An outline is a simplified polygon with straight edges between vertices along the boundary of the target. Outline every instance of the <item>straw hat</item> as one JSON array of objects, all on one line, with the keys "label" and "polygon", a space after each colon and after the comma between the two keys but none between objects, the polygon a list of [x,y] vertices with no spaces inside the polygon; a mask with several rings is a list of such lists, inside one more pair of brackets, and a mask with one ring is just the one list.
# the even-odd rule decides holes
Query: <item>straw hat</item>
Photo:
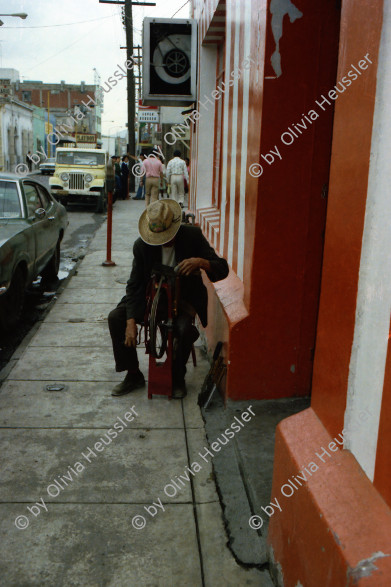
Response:
[{"label": "straw hat", "polygon": [[163,245],[173,239],[179,229],[182,215],[182,210],[180,206],[175,200],[168,199],[158,200],[150,204],[142,214],[139,220],[139,232],[143,241],[151,245]]}]

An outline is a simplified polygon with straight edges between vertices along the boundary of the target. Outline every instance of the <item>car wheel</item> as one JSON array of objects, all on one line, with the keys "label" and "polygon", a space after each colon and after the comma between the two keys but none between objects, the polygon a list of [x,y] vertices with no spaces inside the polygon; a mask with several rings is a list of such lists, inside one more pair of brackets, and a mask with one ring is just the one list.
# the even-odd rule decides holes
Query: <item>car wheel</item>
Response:
[{"label": "car wheel", "polygon": [[57,279],[60,263],[60,239],[59,239],[56,246],[55,250],[51,258],[46,266],[43,270],[41,276],[43,281],[52,281]]},{"label": "car wheel", "polygon": [[23,271],[21,267],[17,267],[13,276],[8,290],[0,299],[0,326],[5,330],[9,330],[17,324],[21,317],[23,309],[25,296],[25,280]]}]

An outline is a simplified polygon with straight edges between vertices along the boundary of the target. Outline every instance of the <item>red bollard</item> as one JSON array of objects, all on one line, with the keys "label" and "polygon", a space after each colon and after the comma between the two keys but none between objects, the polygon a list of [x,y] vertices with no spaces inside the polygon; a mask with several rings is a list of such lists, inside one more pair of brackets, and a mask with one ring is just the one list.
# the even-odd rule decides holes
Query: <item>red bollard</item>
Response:
[{"label": "red bollard", "polygon": [[112,191],[108,191],[108,199],[107,222],[107,246],[106,261],[103,262],[102,265],[107,267],[112,266],[116,266],[115,262],[111,260],[112,233],[112,214],[113,198]]}]

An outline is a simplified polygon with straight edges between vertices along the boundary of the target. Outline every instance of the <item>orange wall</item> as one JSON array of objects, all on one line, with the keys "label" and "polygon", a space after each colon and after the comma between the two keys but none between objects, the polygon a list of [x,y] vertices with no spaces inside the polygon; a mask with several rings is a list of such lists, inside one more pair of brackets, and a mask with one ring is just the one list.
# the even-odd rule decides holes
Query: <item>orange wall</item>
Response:
[{"label": "orange wall", "polygon": [[361,2],[358,10],[356,0],[344,0],[341,16],[341,28],[338,71],[338,79],[342,78],[367,52],[374,64],[336,101],[333,136],[332,156],[321,295],[317,333],[312,392],[312,407],[332,435],[342,430],[346,401],[350,359],[354,333],[356,302],[362,238],[363,232],[376,85],[377,60],[382,20],[382,1]]},{"label": "orange wall", "polygon": [[[282,512],[276,508],[269,521],[268,538],[276,562],[281,565],[284,587],[297,587],[298,582],[306,587],[389,587],[391,574],[390,544],[391,540],[391,512],[349,451],[345,450],[332,451],[328,448],[333,439],[327,432],[313,410],[309,408],[280,422],[276,430],[274,473],[271,502],[278,500]],[[376,558],[378,552],[383,552],[387,556]],[[286,484],[291,480],[296,490]],[[328,451],[329,457],[323,453],[322,446]],[[367,560],[375,556],[375,561],[371,564]],[[311,468],[310,463],[315,464],[319,469]],[[303,483],[303,474],[307,481]]]}]

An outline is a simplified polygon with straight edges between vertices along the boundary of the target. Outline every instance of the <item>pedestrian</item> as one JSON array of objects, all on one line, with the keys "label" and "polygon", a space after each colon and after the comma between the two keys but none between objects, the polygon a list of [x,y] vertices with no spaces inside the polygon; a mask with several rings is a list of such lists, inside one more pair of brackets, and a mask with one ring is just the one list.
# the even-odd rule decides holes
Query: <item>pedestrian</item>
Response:
[{"label": "pedestrian", "polygon": [[[185,157],[185,161],[188,174],[188,178],[191,178],[190,177],[190,159],[187,157]],[[189,192],[189,179],[187,181],[185,177],[184,180],[184,188],[185,194],[188,194]]]},{"label": "pedestrian", "polygon": [[[145,199],[145,186],[144,175],[140,175],[139,178],[139,182],[138,189],[136,195],[136,196],[132,199],[137,200]],[[140,170],[144,170],[144,168],[142,164],[145,159],[146,158],[144,154],[140,154],[139,158],[137,160],[139,164],[139,168]]]},{"label": "pedestrian", "polygon": [[128,155],[124,155],[122,158],[121,171],[121,195],[123,200],[127,199],[129,195],[128,192],[128,188],[129,168],[128,163],[129,159]]},{"label": "pedestrian", "polygon": [[145,181],[145,194],[146,208],[151,203],[158,200],[160,180],[162,179],[163,175],[163,169],[162,162],[152,152],[149,156],[145,158],[143,162],[143,166],[145,170],[145,174],[143,178]]},{"label": "pedestrian", "polygon": [[210,281],[215,282],[226,278],[229,270],[226,260],[218,256],[197,226],[181,223],[181,206],[171,198],[152,202],[142,214],[139,221],[140,238],[135,241],[133,248],[133,265],[126,289],[126,294],[118,305],[109,315],[108,320],[117,372],[126,371],[125,379],[112,390],[112,396],[121,396],[145,385],[144,374],[140,371],[136,348],[137,342],[137,324],[143,322],[146,309],[147,288],[153,267],[158,263],[175,267],[180,280],[180,298],[178,302],[178,313],[174,320],[173,327],[175,355],[173,361],[173,397],[177,399],[183,398],[187,394],[185,382],[186,366],[193,344],[200,334],[194,324],[194,318],[197,313],[203,326],[207,325],[208,292],[202,280],[201,268]]},{"label": "pedestrian", "polygon": [[121,193],[121,172],[120,159],[117,155],[113,155],[111,158],[114,167],[115,177],[115,187],[113,195],[113,203],[120,197]]},{"label": "pedestrian", "polygon": [[162,170],[163,176],[160,181],[159,192],[160,192],[160,196],[163,200],[167,187],[166,174],[166,167],[163,158],[160,154],[159,158],[162,163]]},{"label": "pedestrian", "polygon": [[175,150],[173,159],[168,162],[166,173],[167,181],[170,185],[170,197],[176,200],[183,209],[184,205],[184,197],[185,193],[184,188],[184,179],[189,180],[188,173],[185,161],[181,157],[181,153],[179,150]]},{"label": "pedestrian", "polygon": [[27,155],[26,156],[26,163],[30,172],[31,172],[32,168],[31,151],[28,151]]}]

